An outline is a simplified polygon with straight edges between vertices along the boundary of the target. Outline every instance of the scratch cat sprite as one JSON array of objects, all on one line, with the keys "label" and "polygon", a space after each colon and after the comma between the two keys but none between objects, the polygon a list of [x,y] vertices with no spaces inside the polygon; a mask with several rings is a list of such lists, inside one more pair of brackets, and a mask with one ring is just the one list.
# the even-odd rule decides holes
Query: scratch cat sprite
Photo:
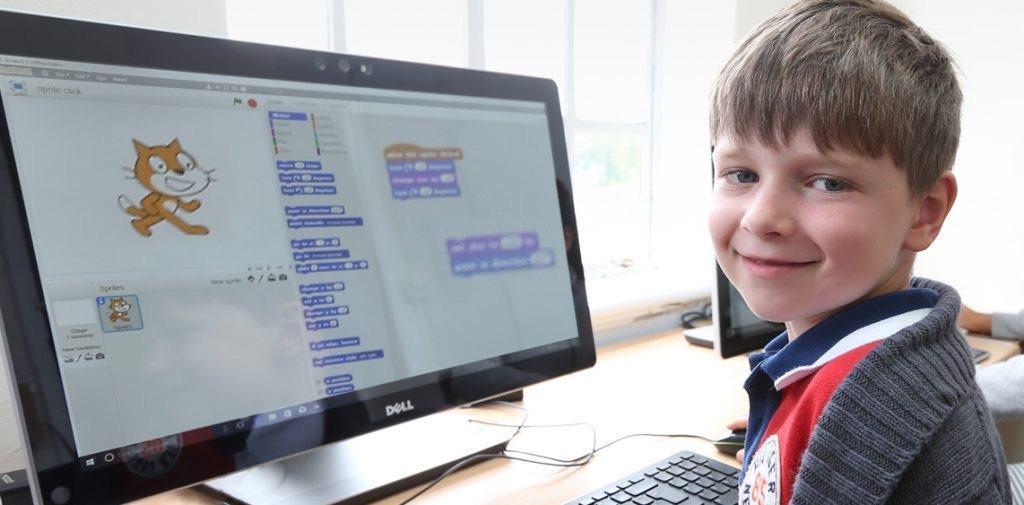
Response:
[{"label": "scratch cat sprite", "polygon": [[178,209],[191,214],[200,208],[202,202],[194,197],[205,190],[215,180],[210,176],[215,169],[202,166],[187,152],[182,149],[179,141],[176,137],[169,144],[149,146],[133,139],[137,159],[131,174],[142,186],[151,192],[141,200],[141,205],[136,205],[129,197],[123,194],[118,197],[118,204],[128,214],[135,217],[130,223],[139,234],[148,237],[152,235],[151,227],[165,220],[187,235],[208,235],[208,227],[188,223],[177,214]]}]

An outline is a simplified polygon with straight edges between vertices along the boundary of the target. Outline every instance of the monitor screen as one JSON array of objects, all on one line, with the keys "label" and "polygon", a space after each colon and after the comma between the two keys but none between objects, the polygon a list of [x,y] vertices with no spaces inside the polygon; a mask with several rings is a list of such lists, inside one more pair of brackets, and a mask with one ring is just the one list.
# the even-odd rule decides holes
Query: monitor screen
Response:
[{"label": "monitor screen", "polygon": [[[0,42],[0,71],[7,166],[2,191],[16,197],[3,231],[4,243],[24,242],[24,258],[10,246],[5,259],[8,270],[25,269],[6,280],[3,314],[13,356],[52,362],[34,379],[48,384],[40,391],[20,394],[30,438],[34,422],[54,424],[65,449],[32,449],[37,472],[61,469],[51,479],[74,488],[77,474],[134,464],[157,445],[210,446],[230,456],[245,448],[224,449],[227,438],[334,412],[339,428],[286,447],[278,457],[579,368],[594,362],[591,338],[578,254],[567,254],[564,209],[556,183],[569,187],[556,93],[539,79],[485,77],[509,88],[523,81],[546,92],[500,92],[484,83],[446,93],[445,87],[454,77],[483,80],[483,73],[372,60],[357,68],[362,77],[319,77],[317,53],[24,16],[48,31],[69,25],[64,45],[91,31],[104,36],[80,59],[62,57],[75,51]],[[179,63],[205,44],[210,69],[219,58],[300,59],[316,77],[273,75],[241,62],[201,72]],[[261,460],[227,457],[225,464],[115,491],[78,490],[122,500],[234,470]],[[488,371],[559,355],[569,358],[568,365],[523,367],[536,372],[492,380],[489,387],[461,388],[452,381],[472,374],[486,385]],[[445,383],[446,394],[431,394],[416,413],[385,407]],[[47,333],[30,330],[18,305],[35,302]],[[124,57],[113,44],[119,37],[156,48],[151,60],[140,50]],[[16,368],[19,387],[31,380]]]}]

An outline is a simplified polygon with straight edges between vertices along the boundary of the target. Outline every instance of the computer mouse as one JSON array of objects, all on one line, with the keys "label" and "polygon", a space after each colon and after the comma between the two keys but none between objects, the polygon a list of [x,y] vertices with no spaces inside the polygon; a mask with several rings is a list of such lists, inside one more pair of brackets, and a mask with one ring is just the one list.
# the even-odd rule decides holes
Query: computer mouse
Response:
[{"label": "computer mouse", "polygon": [[720,452],[735,456],[738,451],[744,447],[745,438],[746,434],[746,430],[734,430],[724,437],[712,442],[716,449]]}]

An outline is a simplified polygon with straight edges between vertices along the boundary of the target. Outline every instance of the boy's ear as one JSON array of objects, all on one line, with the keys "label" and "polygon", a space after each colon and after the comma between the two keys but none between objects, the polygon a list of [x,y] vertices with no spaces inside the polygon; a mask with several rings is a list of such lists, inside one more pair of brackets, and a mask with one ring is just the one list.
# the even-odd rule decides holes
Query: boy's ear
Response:
[{"label": "boy's ear", "polygon": [[904,247],[913,252],[919,252],[928,248],[936,238],[956,198],[958,191],[957,181],[952,172],[946,171],[929,191],[922,196],[919,196],[913,204],[917,206],[915,219],[905,238]]}]

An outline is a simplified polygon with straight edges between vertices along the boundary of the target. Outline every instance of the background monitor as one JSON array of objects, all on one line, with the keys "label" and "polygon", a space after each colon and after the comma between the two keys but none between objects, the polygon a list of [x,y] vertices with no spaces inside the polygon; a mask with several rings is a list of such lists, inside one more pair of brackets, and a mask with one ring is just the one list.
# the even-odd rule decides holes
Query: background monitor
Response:
[{"label": "background monitor", "polygon": [[759,318],[749,309],[738,290],[734,287],[716,263],[715,288],[712,294],[713,336],[714,348],[721,357],[726,358],[763,348],[766,344],[786,329],[782,323],[766,321]]},{"label": "background monitor", "polygon": [[595,357],[571,197],[571,187],[557,88],[548,80],[366,58],[0,12],[0,148],[0,311],[37,499],[44,503],[108,503],[132,500],[308,450],[593,365]]}]

